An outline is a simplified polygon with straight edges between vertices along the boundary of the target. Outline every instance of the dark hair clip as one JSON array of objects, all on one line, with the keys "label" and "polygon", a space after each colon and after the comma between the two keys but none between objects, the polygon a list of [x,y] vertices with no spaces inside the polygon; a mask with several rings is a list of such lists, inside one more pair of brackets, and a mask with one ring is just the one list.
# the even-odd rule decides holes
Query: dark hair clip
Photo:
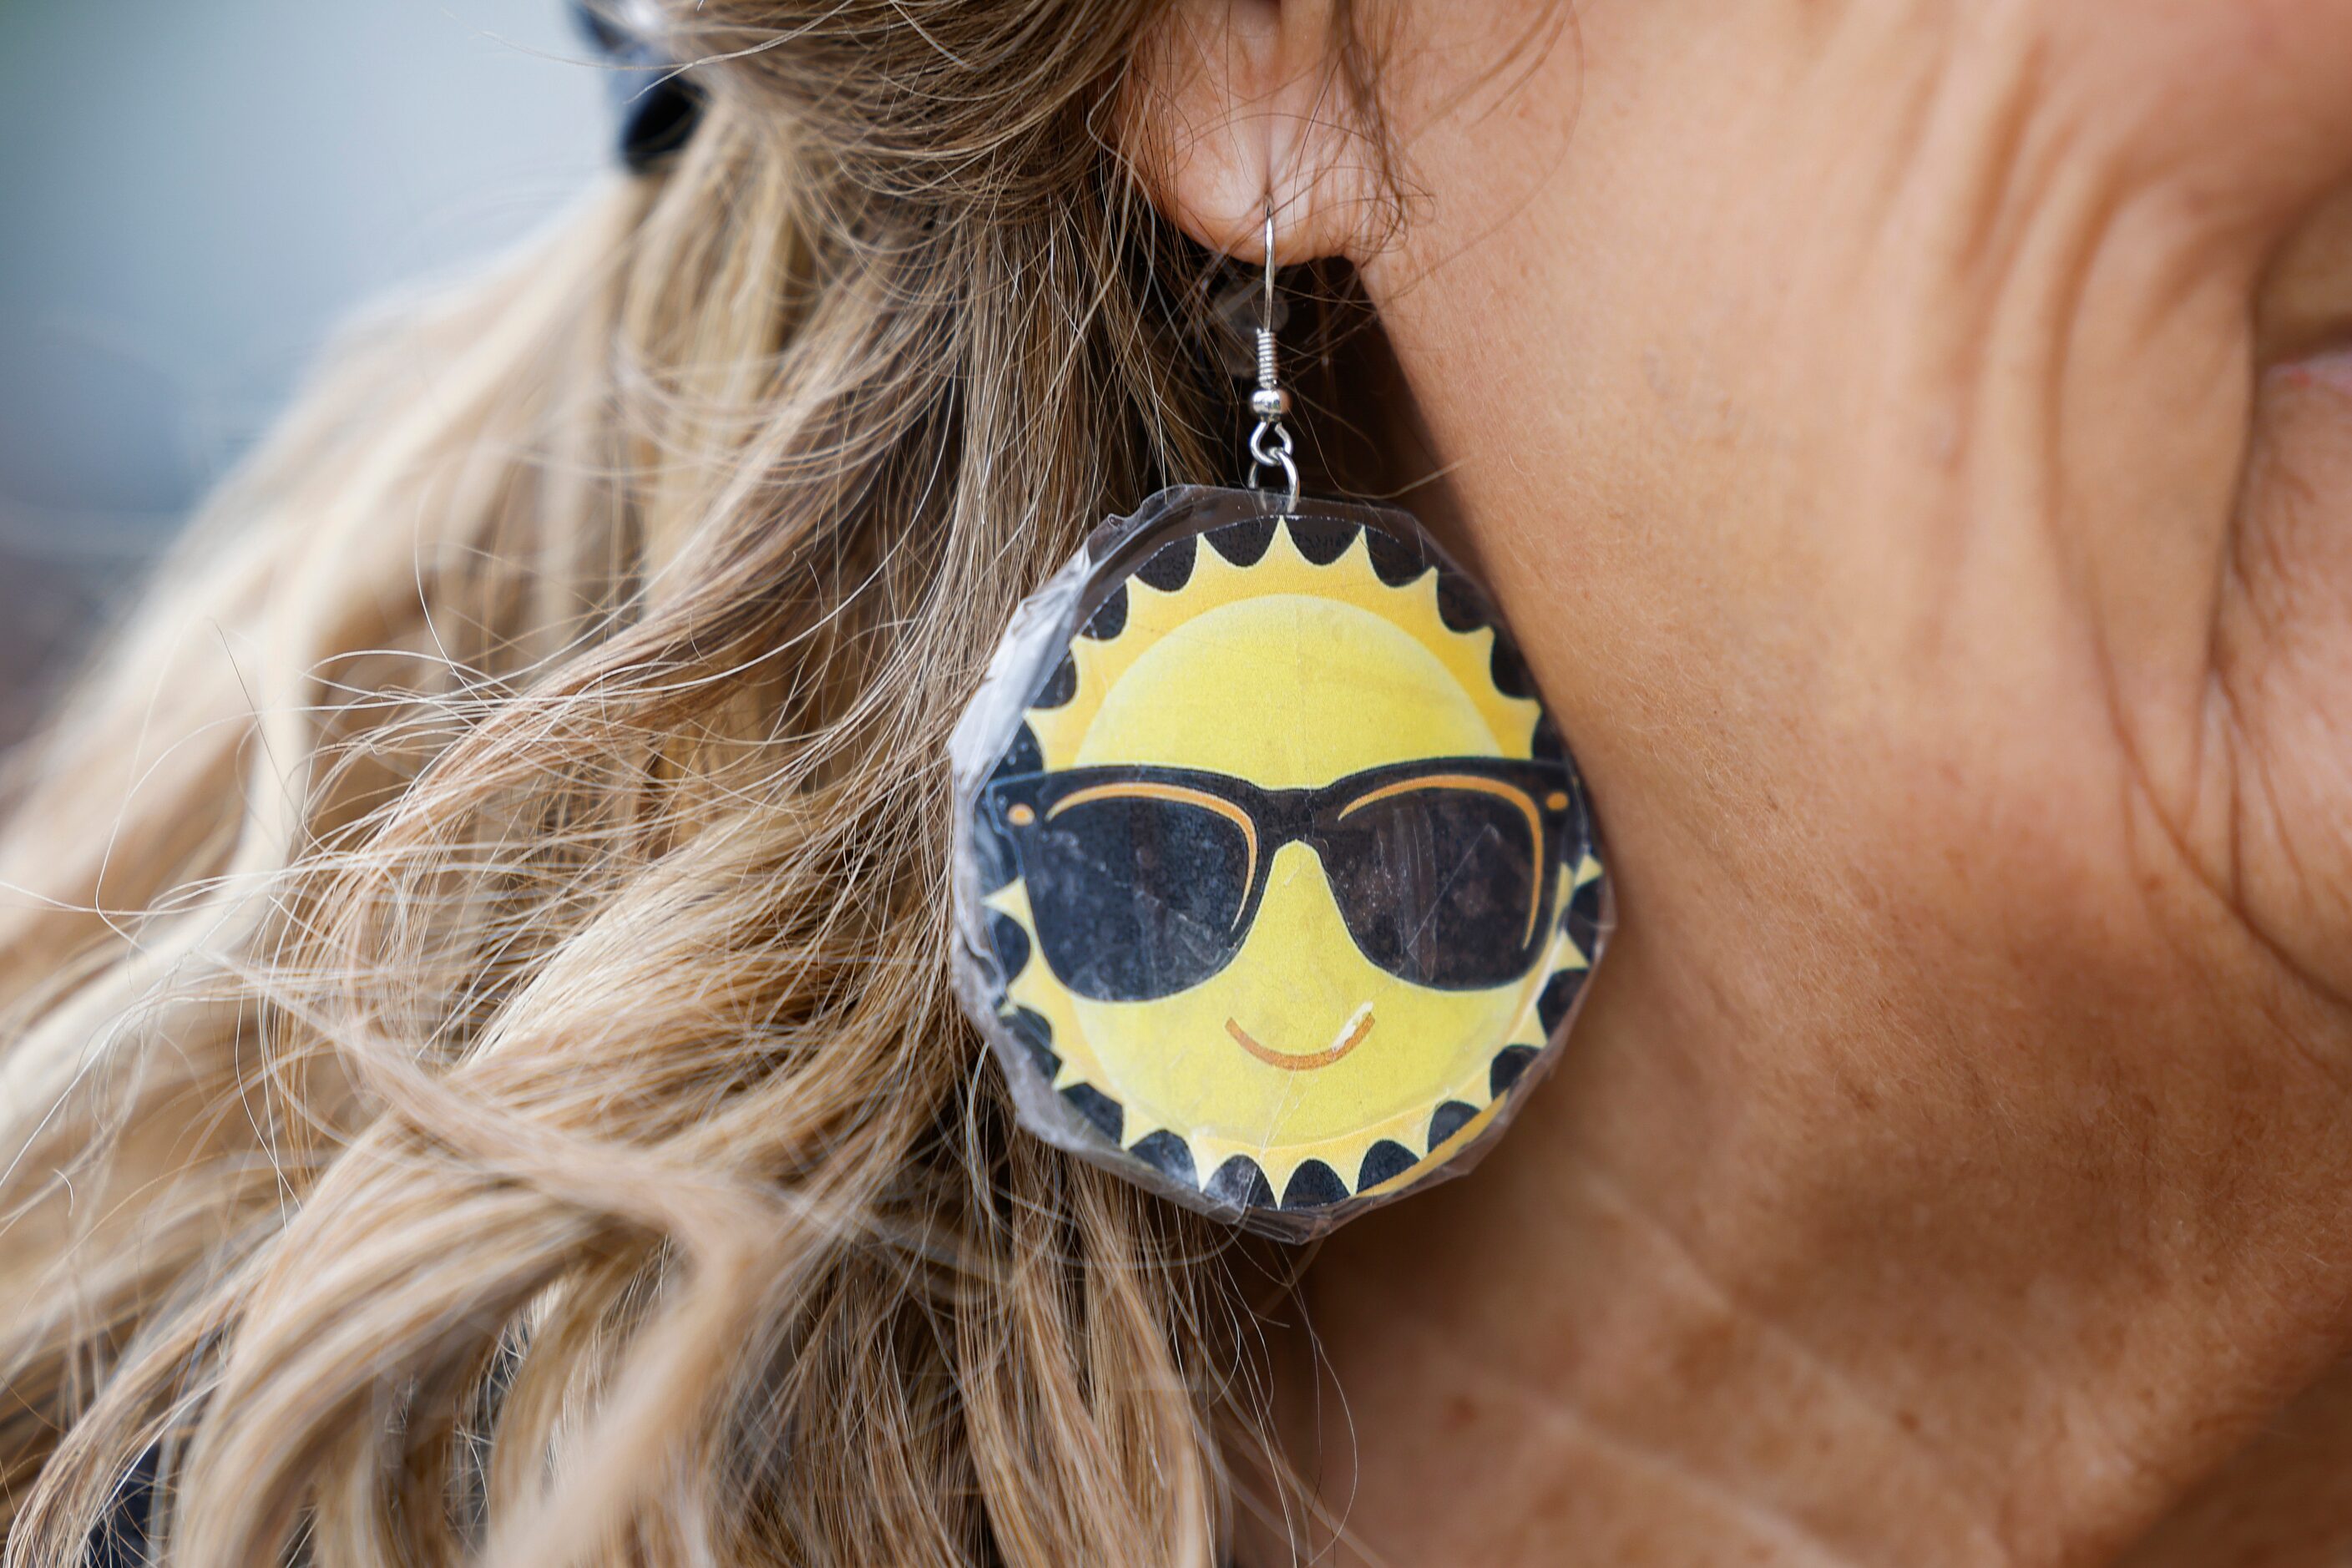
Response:
[{"label": "dark hair clip", "polygon": [[646,28],[631,24],[653,21],[653,7],[637,0],[572,0],[572,13],[583,35],[610,64],[609,86],[621,120],[617,152],[631,173],[643,174],[659,169],[688,143],[708,102],[706,91]]}]

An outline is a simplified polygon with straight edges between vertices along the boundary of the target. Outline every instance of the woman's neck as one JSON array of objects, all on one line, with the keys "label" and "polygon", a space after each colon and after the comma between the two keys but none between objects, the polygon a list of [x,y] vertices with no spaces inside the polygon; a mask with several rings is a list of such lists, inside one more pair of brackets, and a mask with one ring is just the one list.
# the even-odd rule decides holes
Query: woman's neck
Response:
[{"label": "woman's neck", "polygon": [[[2221,1189],[2207,1211],[2129,1177],[2150,1126],[2137,1113],[2039,1114],[1983,1084],[2004,1136],[1949,1140],[1886,1114],[1855,1058],[1816,1036],[1805,1048],[1738,1024],[1724,995],[1662,984],[1674,961],[1629,926],[1559,1069],[1478,1173],[1343,1231],[1316,1260],[1286,1352],[1283,1422],[1289,1450],[1364,1563],[1897,1562],[1917,1565],[2104,1562],[2153,1529],[2141,1562],[2206,1562],[2233,1530],[2329,1546],[2352,1537],[2352,1487],[2334,1480],[2290,1514],[2252,1518],[2230,1488],[2263,1481],[2279,1437],[2197,1490],[2334,1352],[2318,1270],[2343,1283],[2344,1266],[2286,1258],[2260,1226],[2231,1226]],[[2352,1377],[2298,1413],[2295,1437],[2352,1439]],[[1826,1100],[1804,1080],[1825,1073],[1845,1085]]]}]

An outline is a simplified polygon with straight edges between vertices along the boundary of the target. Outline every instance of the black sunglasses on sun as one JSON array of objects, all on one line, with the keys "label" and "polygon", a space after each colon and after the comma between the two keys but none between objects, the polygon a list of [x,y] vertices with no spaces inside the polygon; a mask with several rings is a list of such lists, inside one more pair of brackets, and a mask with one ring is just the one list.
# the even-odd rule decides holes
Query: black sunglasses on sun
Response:
[{"label": "black sunglasses on sun", "polygon": [[1433,989],[1474,991],[1523,977],[1542,954],[1556,900],[1564,835],[1576,803],[1576,782],[1564,762],[1437,757],[1366,770],[1317,789],[1268,790],[1221,773],[1150,766],[1085,767],[999,778],[982,790],[979,816],[1008,842],[1018,863],[1044,961],[1069,991],[1099,1001],[1139,1001],[1168,996],[1210,979],[1239,952],[1255,919],[1276,851],[1301,841],[1317,853],[1347,929],[1367,960],[1389,973]]}]

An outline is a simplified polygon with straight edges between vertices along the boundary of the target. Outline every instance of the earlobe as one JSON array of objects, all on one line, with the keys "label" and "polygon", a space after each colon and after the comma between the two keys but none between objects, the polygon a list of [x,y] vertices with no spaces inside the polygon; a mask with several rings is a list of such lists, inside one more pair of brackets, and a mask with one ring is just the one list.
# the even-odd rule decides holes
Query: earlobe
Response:
[{"label": "earlobe", "polygon": [[1267,204],[1275,208],[1276,262],[1282,266],[1334,255],[1358,259],[1378,186],[1363,89],[1348,70],[1347,8],[1332,0],[1180,0],[1166,7],[1139,49],[1119,108],[1122,153],[1156,207],[1200,244],[1243,260],[1262,260]]}]

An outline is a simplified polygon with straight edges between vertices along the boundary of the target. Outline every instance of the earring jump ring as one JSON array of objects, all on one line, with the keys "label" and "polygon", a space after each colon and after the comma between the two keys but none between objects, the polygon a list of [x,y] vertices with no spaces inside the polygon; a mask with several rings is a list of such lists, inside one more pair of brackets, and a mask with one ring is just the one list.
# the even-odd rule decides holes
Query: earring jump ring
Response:
[{"label": "earring jump ring", "polygon": [[1248,482],[1253,489],[1265,489],[1260,481],[1261,469],[1277,466],[1285,476],[1286,494],[1283,509],[1286,512],[1295,512],[1300,500],[1300,479],[1295,460],[1293,441],[1287,430],[1271,423],[1261,423],[1248,442],[1251,458]]}]

